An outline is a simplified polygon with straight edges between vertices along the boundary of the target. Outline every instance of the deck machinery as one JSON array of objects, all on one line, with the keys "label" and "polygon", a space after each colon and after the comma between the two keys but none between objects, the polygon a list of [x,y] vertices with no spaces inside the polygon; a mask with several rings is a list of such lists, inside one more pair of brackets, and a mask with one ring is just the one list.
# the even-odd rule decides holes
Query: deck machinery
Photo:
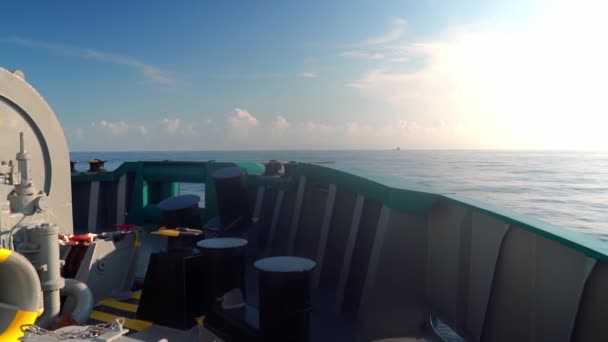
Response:
[{"label": "deck machinery", "polygon": [[[73,233],[71,197],[71,184],[69,168],[69,155],[62,129],[54,113],[45,101],[25,80],[24,72],[18,71],[10,72],[0,68],[0,252],[0,278],[2,282],[0,289],[0,341],[12,341],[23,335],[22,328],[34,323],[42,329],[52,327],[62,318],[74,324],[82,324],[87,321],[94,304],[93,294],[84,283],[74,279],[64,279],[61,274],[62,266],[60,236],[69,236]],[[62,313],[61,297],[67,300]]]}]

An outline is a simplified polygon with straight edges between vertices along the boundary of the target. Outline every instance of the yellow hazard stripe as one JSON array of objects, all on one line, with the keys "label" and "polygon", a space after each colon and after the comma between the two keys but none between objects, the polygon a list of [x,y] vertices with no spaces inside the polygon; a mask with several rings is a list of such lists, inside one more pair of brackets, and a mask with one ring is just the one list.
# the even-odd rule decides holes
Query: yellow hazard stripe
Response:
[{"label": "yellow hazard stripe", "polygon": [[38,316],[38,312],[34,311],[29,311],[17,310],[15,314],[14,318],[8,327],[2,332],[0,332],[0,341],[5,341],[10,342],[14,341],[17,342],[24,334],[21,330],[21,325],[33,324]]},{"label": "yellow hazard stripe", "polygon": [[141,296],[141,291],[137,291],[137,292],[132,293],[131,297],[135,299],[138,299],[139,300]]},{"label": "yellow hazard stripe", "polygon": [[109,307],[125,311],[132,312],[137,312],[138,306],[139,305],[121,302],[113,299],[104,299],[98,302],[98,304]]},{"label": "yellow hazard stripe", "polygon": [[[140,331],[149,327],[153,324],[150,322],[125,318],[124,327],[130,329],[137,331]],[[118,316],[94,310],[91,313],[90,318],[93,319],[104,322],[109,323],[120,317]]]},{"label": "yellow hazard stripe", "polygon": [[12,251],[7,249],[0,249],[0,263],[4,262],[11,255]]}]

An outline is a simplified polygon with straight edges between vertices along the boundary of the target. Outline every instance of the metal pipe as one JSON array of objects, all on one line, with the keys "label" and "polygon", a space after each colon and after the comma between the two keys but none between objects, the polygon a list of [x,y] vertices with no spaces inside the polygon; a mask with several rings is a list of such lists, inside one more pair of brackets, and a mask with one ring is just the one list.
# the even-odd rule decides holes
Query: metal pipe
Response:
[{"label": "metal pipe", "polygon": [[41,327],[46,328],[50,327],[60,312],[61,307],[59,290],[55,290],[51,291],[43,291],[43,301],[44,309],[43,313],[36,322],[36,326],[37,325]]},{"label": "metal pipe", "polygon": [[29,167],[29,154],[25,148],[25,144],[24,133],[20,131],[20,151],[15,158],[18,160],[19,170],[21,174],[21,180],[20,184],[23,186],[27,186],[30,182]]},{"label": "metal pipe", "polygon": [[37,325],[44,327],[49,327],[60,312],[60,294],[59,290],[64,286],[64,280],[61,276],[60,271],[60,262],[58,238],[58,227],[44,223],[36,227],[25,229],[24,232],[26,240],[21,243],[17,246],[17,250],[26,256],[34,266],[38,274],[43,294],[44,311],[41,317],[37,320]]},{"label": "metal pipe", "polygon": [[92,293],[85,283],[76,280],[67,278],[69,279],[65,279],[65,285],[61,290],[61,294],[68,297],[64,309],[63,316],[70,311],[72,319],[78,324],[85,324],[87,321],[94,307],[94,299]]}]

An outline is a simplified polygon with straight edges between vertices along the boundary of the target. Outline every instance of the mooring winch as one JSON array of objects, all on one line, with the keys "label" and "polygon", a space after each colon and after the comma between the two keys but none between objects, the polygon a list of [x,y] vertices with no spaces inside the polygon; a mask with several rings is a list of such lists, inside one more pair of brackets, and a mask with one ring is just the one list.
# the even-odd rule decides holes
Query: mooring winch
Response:
[{"label": "mooring winch", "polygon": [[12,73],[0,67],[0,159],[0,280],[5,283],[0,288],[0,341],[12,341],[23,335],[21,328],[34,323],[42,327],[50,327],[61,313],[60,295],[68,296],[75,303],[68,314],[75,323],[84,323],[93,306],[92,295],[85,285],[73,279],[66,281],[61,275],[60,248],[58,234],[69,234],[73,232],[72,220],[71,189],[68,148],[60,125],[55,115],[47,103],[25,80],[24,74],[20,70]]}]

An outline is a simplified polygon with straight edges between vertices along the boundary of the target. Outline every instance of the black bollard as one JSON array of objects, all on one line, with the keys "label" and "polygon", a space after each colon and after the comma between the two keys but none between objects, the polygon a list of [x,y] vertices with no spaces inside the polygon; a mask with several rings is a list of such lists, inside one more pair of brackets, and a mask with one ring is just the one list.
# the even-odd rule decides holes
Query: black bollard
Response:
[{"label": "black bollard", "polygon": [[244,179],[245,171],[237,167],[230,167],[220,169],[214,172],[212,176],[214,182],[220,222],[220,229],[225,230],[235,228],[244,224],[249,223],[250,215],[247,190],[244,184]]},{"label": "black bollard", "polygon": [[89,170],[86,172],[101,172],[105,171],[104,165],[106,161],[107,160],[93,159],[88,161],[89,165]]},{"label": "black bollard", "polygon": [[309,340],[310,308],[310,275],[316,264],[313,260],[297,257],[272,257],[259,260],[253,265],[260,271],[259,286],[259,309],[260,333],[263,341],[291,341],[304,342]]},{"label": "black bollard", "polygon": [[205,282],[202,290],[202,308],[203,312],[208,312],[216,308],[218,301],[225,293],[234,289],[239,289],[244,297],[246,292],[245,283],[245,253],[247,240],[236,238],[213,238],[200,241],[196,244],[203,254],[203,273],[205,276]]},{"label": "black bollard", "polygon": [[276,160],[271,160],[265,163],[265,171],[264,175],[267,176],[278,176],[280,172],[282,165],[282,163]]},{"label": "black bollard", "polygon": [[148,266],[136,315],[138,319],[149,321],[177,329],[189,329],[196,323],[195,318],[202,314],[200,304],[202,300],[202,294],[200,290],[206,280],[201,272],[203,260],[202,254],[196,254],[196,249],[181,249],[168,252],[152,253],[150,257]]},{"label": "black bollard", "polygon": [[[202,222],[198,205],[200,197],[196,195],[180,195],[164,199],[156,205],[163,213],[164,222],[163,223],[165,227],[170,229],[181,228],[201,228]],[[185,233],[173,238],[169,238],[169,250],[185,248],[193,248],[197,242],[203,238],[203,234],[189,234]]]},{"label": "black bollard", "polygon": [[202,224],[200,216],[199,203],[200,197],[196,195],[181,195],[167,198],[158,203],[157,206],[163,213],[165,227],[171,229],[180,227],[187,228],[200,228]]},{"label": "black bollard", "polygon": [[284,173],[282,177],[285,178],[286,178],[290,177],[294,175],[297,167],[297,162],[293,161],[288,162],[290,163],[285,163],[284,166]]}]

